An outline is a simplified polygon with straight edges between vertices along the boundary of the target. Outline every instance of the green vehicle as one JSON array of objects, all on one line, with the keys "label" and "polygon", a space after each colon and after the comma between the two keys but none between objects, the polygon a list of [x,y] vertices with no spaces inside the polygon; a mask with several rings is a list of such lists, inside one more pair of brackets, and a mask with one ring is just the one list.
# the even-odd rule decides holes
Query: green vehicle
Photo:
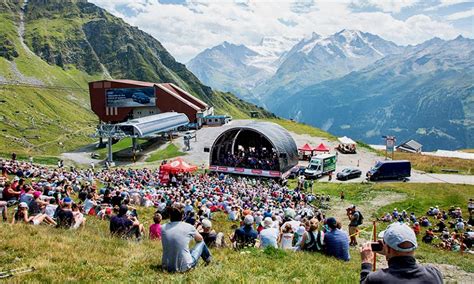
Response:
[{"label": "green vehicle", "polygon": [[321,155],[317,155],[312,157],[309,164],[304,173],[304,175],[308,178],[319,178],[330,173],[335,171],[336,167],[336,155],[332,154],[323,154]]}]

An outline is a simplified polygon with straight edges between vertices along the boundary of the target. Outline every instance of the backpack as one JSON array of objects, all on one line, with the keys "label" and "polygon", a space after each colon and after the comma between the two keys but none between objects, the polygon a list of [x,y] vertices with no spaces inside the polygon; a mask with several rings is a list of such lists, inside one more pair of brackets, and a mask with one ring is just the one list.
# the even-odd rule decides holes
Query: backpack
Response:
[{"label": "backpack", "polygon": [[321,231],[318,231],[317,237],[315,238],[313,233],[312,232],[308,232],[308,233],[310,237],[310,243],[304,246],[304,251],[314,252],[317,251],[322,251],[321,236]]},{"label": "backpack", "polygon": [[361,225],[363,224],[363,220],[364,218],[361,212],[359,211],[355,211],[358,212],[359,216],[358,220],[357,221],[357,226]]}]

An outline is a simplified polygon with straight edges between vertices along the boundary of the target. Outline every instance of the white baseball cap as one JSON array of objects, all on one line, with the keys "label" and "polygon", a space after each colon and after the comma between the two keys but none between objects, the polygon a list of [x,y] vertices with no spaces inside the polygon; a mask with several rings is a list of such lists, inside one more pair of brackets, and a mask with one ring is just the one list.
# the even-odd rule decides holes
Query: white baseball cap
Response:
[{"label": "white baseball cap", "polygon": [[[383,237],[384,242],[393,249],[397,251],[403,252],[407,252],[414,251],[417,247],[417,241],[416,236],[414,232],[408,225],[404,223],[397,222],[388,226],[387,229],[379,233],[379,237]],[[399,245],[406,242],[412,243],[412,246],[407,248],[402,247]]]}]

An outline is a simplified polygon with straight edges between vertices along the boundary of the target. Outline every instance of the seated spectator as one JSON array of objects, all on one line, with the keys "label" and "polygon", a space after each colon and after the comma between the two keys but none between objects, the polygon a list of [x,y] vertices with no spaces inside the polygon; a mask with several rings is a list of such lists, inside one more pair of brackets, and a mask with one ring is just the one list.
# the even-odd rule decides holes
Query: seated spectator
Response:
[{"label": "seated spectator", "polygon": [[422,239],[423,242],[429,244],[431,244],[434,238],[434,234],[431,228],[427,229],[429,230],[426,230],[425,234]]},{"label": "seated spectator", "polygon": [[441,219],[439,223],[436,225],[438,229],[437,228],[436,232],[443,232],[446,227],[446,224],[445,224],[443,219]]},{"label": "seated spectator", "polygon": [[21,194],[21,191],[15,189],[15,186],[13,185],[8,181],[6,181],[4,187],[2,194],[2,196],[3,200],[13,204],[18,201],[19,198]]},{"label": "seated spectator", "polygon": [[[169,272],[184,272],[196,266],[201,257],[205,261],[206,265],[210,263],[212,258],[209,250],[203,240],[203,238],[197,231],[195,227],[182,221],[184,213],[182,204],[176,203],[169,208],[170,219],[170,223],[166,224],[162,226],[162,244],[163,248],[162,263],[163,269]],[[193,239],[196,243],[195,247],[191,250],[189,250],[189,244]]]},{"label": "seated spectator", "polygon": [[123,238],[128,238],[135,237],[140,240],[143,232],[143,225],[139,223],[136,217],[128,216],[128,208],[126,205],[122,205],[119,209],[118,214],[112,217],[110,221],[110,231],[112,235]]},{"label": "seated spectator", "polygon": [[346,261],[350,261],[349,248],[349,239],[347,233],[337,228],[338,227],[337,220],[333,217],[329,217],[326,221],[329,231],[324,235],[325,253],[330,256],[333,256],[339,259]]},{"label": "seated spectator", "polygon": [[96,205],[97,207],[97,202],[95,201],[94,196],[91,192],[87,196],[86,200],[84,201],[83,208],[85,214],[88,215],[97,215],[97,213],[95,210]]},{"label": "seated spectator", "polygon": [[420,234],[421,228],[420,224],[418,222],[414,222],[413,226],[412,228],[416,235]]},{"label": "seated spectator", "polygon": [[162,215],[159,213],[155,213],[153,219],[154,222],[151,226],[150,224],[149,232],[149,236],[151,240],[161,240],[161,227]]},{"label": "seated spectator", "polygon": [[8,203],[5,201],[1,201],[0,199],[0,214],[2,214],[3,221],[6,222],[7,222],[8,218],[7,219],[8,209],[8,205],[7,207]]},{"label": "seated spectator", "polygon": [[272,247],[277,248],[278,248],[279,229],[273,227],[273,221],[271,217],[266,217],[263,222],[263,229],[259,234],[258,238],[260,243],[260,248]]},{"label": "seated spectator", "polygon": [[224,240],[224,234],[221,232],[217,233],[216,231],[212,229],[212,222],[208,219],[203,219],[201,223],[201,225],[200,230],[198,230],[202,237],[203,237],[204,241],[208,247],[216,247],[220,248],[226,246],[223,244]]},{"label": "seated spectator", "polygon": [[317,251],[321,251],[323,250],[324,240],[324,232],[318,230],[319,226],[319,221],[314,218],[309,221],[309,230],[304,233],[300,244],[301,250],[313,252]]},{"label": "seated spectator", "polygon": [[48,205],[45,208],[45,214],[49,216],[50,218],[55,219],[55,214],[58,207],[57,203],[55,198],[51,198]]},{"label": "seated spectator", "polygon": [[431,224],[427,217],[423,216],[421,219],[420,225],[423,227],[430,227],[431,225]]},{"label": "seated spectator", "polygon": [[258,236],[258,235],[257,231],[253,228],[254,220],[253,216],[249,214],[245,216],[244,220],[244,224],[241,228],[236,229],[231,240],[233,243],[235,248],[240,249],[244,248],[245,247],[253,247]]},{"label": "seated spectator", "polygon": [[76,203],[72,204],[72,211],[74,219],[72,227],[73,229],[77,229],[85,226],[86,219],[82,213],[77,205]]},{"label": "seated spectator", "polygon": [[287,250],[293,249],[293,243],[294,235],[292,227],[290,223],[285,223],[282,227],[282,229],[280,235],[280,248],[285,249],[289,249]]},{"label": "seated spectator", "polygon": [[39,225],[44,222],[51,225],[56,225],[56,222],[45,214],[39,214],[35,216],[29,216],[28,210],[28,206],[25,202],[21,202],[18,206],[17,210],[14,215],[12,220],[12,224],[14,224],[17,222],[23,222],[27,224],[38,225]]},{"label": "seated spectator", "polygon": [[120,207],[122,205],[122,201],[123,199],[121,195],[119,190],[116,190],[115,194],[116,195],[112,197],[111,202],[112,207],[117,207],[115,206]]},{"label": "seated spectator", "polygon": [[62,206],[61,206],[56,215],[57,217],[57,228],[61,228],[68,229],[72,227],[74,222],[74,215],[72,211],[72,202],[71,198],[67,197],[65,198],[64,198]]}]

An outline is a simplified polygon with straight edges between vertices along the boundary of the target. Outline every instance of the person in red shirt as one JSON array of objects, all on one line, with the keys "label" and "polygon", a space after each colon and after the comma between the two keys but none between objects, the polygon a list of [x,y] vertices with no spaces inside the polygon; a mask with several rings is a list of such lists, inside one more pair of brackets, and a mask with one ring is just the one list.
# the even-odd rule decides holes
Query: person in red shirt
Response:
[{"label": "person in red shirt", "polygon": [[419,222],[415,222],[412,228],[416,235],[419,235],[420,233],[421,228]]}]

